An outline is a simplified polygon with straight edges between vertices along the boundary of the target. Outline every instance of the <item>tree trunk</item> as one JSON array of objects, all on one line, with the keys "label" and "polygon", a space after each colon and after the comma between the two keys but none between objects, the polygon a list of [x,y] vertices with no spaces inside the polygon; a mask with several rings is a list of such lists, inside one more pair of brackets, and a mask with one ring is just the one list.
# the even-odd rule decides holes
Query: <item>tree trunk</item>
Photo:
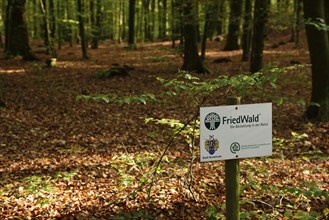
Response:
[{"label": "tree trunk", "polygon": [[[57,37],[58,49],[61,49],[62,45],[62,41],[64,40],[63,37],[64,34],[63,33],[64,25],[60,22],[58,22],[57,31]],[[57,4],[57,16],[59,19],[63,19],[64,17],[64,15],[63,15],[65,12],[63,2],[58,1]]]},{"label": "tree trunk", "polygon": [[24,60],[30,61],[33,60],[37,60],[37,58],[32,51],[29,44],[28,30],[25,15],[25,6],[26,0],[12,0],[8,2],[7,9],[6,30],[7,30],[6,39],[6,44],[5,42],[6,47],[5,52],[7,58],[14,57],[20,55],[22,56]]},{"label": "tree trunk", "polygon": [[95,0],[91,0],[93,1],[90,1],[90,7],[91,15],[90,13],[91,18],[92,32],[92,43],[91,48],[93,49],[97,49],[98,47],[99,38],[101,27],[101,0],[96,0],[96,6],[95,4]]},{"label": "tree trunk", "polygon": [[44,43],[46,47],[47,53],[51,52],[53,58],[57,58],[57,54],[54,48],[52,38],[51,40],[50,29],[48,19],[48,15],[46,7],[47,6],[43,4],[47,1],[40,0],[40,4],[41,8],[42,11],[44,16],[45,36],[45,41],[48,41]]},{"label": "tree trunk", "polygon": [[2,36],[2,32],[0,30],[0,48],[3,48],[3,43]]},{"label": "tree trunk", "polygon": [[224,17],[223,19],[224,9],[224,1],[220,1],[219,5],[218,6],[218,16],[216,20],[216,29],[217,35],[222,35],[223,33],[223,21]]},{"label": "tree trunk", "polygon": [[[329,1],[327,0],[325,0],[324,3],[325,17],[325,21],[328,26],[329,24]],[[327,31],[328,37],[329,39],[329,31]],[[302,0],[298,0],[300,1]]]},{"label": "tree trunk", "polygon": [[208,73],[209,71],[204,64],[198,53],[197,36],[197,24],[196,26],[197,19],[195,9],[196,9],[195,4],[193,0],[189,0],[184,2],[183,12],[184,14],[184,40],[185,38],[184,47],[184,60],[182,68],[182,70],[193,71],[200,73]]},{"label": "tree trunk", "polygon": [[268,9],[268,1],[264,0],[257,0],[255,1],[254,12],[254,20],[253,27],[252,46],[251,54],[250,67],[250,72],[254,73],[260,71],[262,68],[263,58],[263,54],[265,35],[265,26],[267,21]]},{"label": "tree trunk", "polygon": [[[300,30],[301,16],[302,4],[302,0],[296,0],[297,3],[296,8],[297,6],[295,14],[296,18],[295,25],[295,40],[294,38],[295,47],[298,47],[299,45],[299,36]],[[327,2],[326,0],[325,2]]]},{"label": "tree trunk", "polygon": [[300,16],[302,1],[300,0],[294,0],[293,3],[293,9],[294,7],[293,15],[294,21],[292,25],[291,37],[289,41],[290,42],[294,42],[296,47],[297,47],[299,43],[299,39],[300,21]]},{"label": "tree trunk", "polygon": [[150,19],[149,21],[150,16],[148,15],[150,15],[149,4],[150,4],[149,0],[143,0],[142,3],[144,11],[143,17],[144,21],[144,40],[149,41],[150,41],[150,27],[149,29],[150,25]]},{"label": "tree trunk", "polygon": [[[126,9],[126,2],[124,1],[120,2],[122,3],[122,27],[126,27],[126,12],[125,7]],[[127,39],[127,33],[126,28],[122,28],[122,39]]]},{"label": "tree trunk", "polygon": [[214,40],[213,39],[215,33],[217,20],[219,19],[219,12],[220,4],[222,4],[222,1],[214,0],[212,0],[209,5],[210,5],[210,8],[208,8],[209,12],[209,21],[208,30],[207,32],[208,36],[207,36],[210,40]]},{"label": "tree trunk", "polygon": [[304,12],[306,33],[312,67],[312,88],[311,103],[306,112],[306,116],[312,119],[316,118],[325,121],[329,120],[329,48],[328,35],[326,31],[318,29],[315,24],[324,23],[320,20],[325,20],[324,4],[324,0],[315,0],[311,1],[307,0],[304,0]]},{"label": "tree trunk", "polygon": [[121,44],[123,37],[123,33],[122,35],[124,27],[123,14],[123,7],[124,5],[120,0],[119,5],[119,22],[118,33],[119,31],[118,36],[118,43]]},{"label": "tree trunk", "polygon": [[[2,6],[0,10],[1,10],[1,14],[0,17],[1,15],[3,20],[4,18],[4,23],[2,24],[5,24],[5,15],[6,5],[6,1],[4,1],[3,3],[2,1]],[[4,48],[4,44],[3,42],[2,35],[3,33],[1,29],[0,31],[0,48]]]},{"label": "tree trunk", "polygon": [[150,17],[151,23],[150,32],[152,41],[154,41],[155,37],[155,33],[156,29],[155,25],[156,21],[156,5],[155,0],[151,0],[151,19]]},{"label": "tree trunk", "polygon": [[175,0],[171,0],[171,43],[172,41],[171,47],[174,48],[175,48],[176,44],[175,45],[176,39],[176,32],[175,28],[176,26],[175,21],[176,17],[175,8]]},{"label": "tree trunk", "polygon": [[129,19],[128,23],[129,27],[128,40],[128,47],[131,49],[136,49],[135,36],[135,8],[136,0],[129,0]]},{"label": "tree trunk", "polygon": [[159,37],[162,41],[163,40],[166,38],[166,31],[167,25],[166,27],[167,17],[167,0],[158,0],[159,19]]},{"label": "tree trunk", "polygon": [[5,2],[8,3],[4,6],[6,6],[5,11],[4,27],[5,31],[5,47],[4,51],[6,55],[6,51],[8,47],[9,37],[9,26],[10,14],[9,12],[10,8],[8,2],[8,1]]},{"label": "tree trunk", "polygon": [[210,36],[210,25],[212,21],[211,21],[214,16],[213,12],[214,4],[213,2],[209,2],[209,5],[206,7],[205,16],[204,30],[201,43],[201,59],[203,60],[205,59],[206,47],[207,38]]},{"label": "tree trunk", "polygon": [[33,29],[33,35],[32,35],[33,37],[38,39],[39,37],[40,39],[40,31],[39,16],[38,17],[39,11],[38,12],[39,6],[39,0],[33,0],[33,11],[32,9],[33,17],[33,26],[32,31]]},{"label": "tree trunk", "polygon": [[40,4],[43,15],[44,14],[43,19],[43,23],[42,25],[43,29],[43,33],[44,47],[46,48],[46,52],[48,55],[50,51],[49,46],[50,37],[49,32],[48,16],[47,9],[47,0],[40,0]]},{"label": "tree trunk", "polygon": [[243,0],[231,0],[231,2],[230,9],[231,9],[230,13],[230,17],[229,30],[225,47],[224,48],[225,51],[237,50],[240,48],[238,42],[239,32],[241,20]]},{"label": "tree trunk", "polygon": [[241,43],[243,52],[242,56],[241,61],[248,61],[250,56],[250,52],[251,34],[251,21],[252,17],[251,15],[252,11],[252,7],[251,0],[245,0],[244,20],[243,29],[242,41]]},{"label": "tree trunk", "polygon": [[56,31],[56,22],[55,9],[54,0],[49,0],[49,9],[50,25],[50,39],[51,37],[52,41],[54,41],[56,34],[55,35]]},{"label": "tree trunk", "polygon": [[85,33],[84,20],[84,16],[83,18],[84,12],[84,8],[82,0],[77,0],[78,17],[79,23],[80,40],[83,57],[83,59],[89,59],[87,47],[87,42]]}]

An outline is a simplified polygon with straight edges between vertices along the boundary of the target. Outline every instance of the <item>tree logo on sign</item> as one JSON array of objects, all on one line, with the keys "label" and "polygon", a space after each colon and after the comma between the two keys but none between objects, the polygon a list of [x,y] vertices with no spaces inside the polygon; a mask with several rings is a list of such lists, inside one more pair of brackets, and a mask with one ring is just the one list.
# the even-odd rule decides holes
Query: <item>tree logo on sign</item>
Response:
[{"label": "tree logo on sign", "polygon": [[215,130],[219,127],[220,123],[220,116],[216,113],[212,112],[208,114],[205,118],[204,122],[207,129],[211,130]]}]

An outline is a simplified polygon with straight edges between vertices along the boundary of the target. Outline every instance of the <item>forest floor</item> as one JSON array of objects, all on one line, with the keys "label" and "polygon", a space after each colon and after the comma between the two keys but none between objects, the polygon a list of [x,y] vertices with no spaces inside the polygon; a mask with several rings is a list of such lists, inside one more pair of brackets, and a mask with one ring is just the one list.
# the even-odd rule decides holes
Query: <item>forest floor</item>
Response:
[{"label": "forest floor", "polygon": [[[132,51],[111,42],[104,42],[98,50],[89,50],[91,60],[82,60],[79,47],[65,47],[58,51],[59,57],[56,68],[49,68],[45,66],[43,49],[34,45],[34,50],[43,61],[26,63],[19,60],[0,60],[0,100],[3,105],[0,110],[0,219],[192,219],[224,219],[225,211],[224,161],[200,163],[198,137],[193,155],[185,137],[177,138],[175,144],[169,148],[154,176],[155,165],[172,137],[171,126],[151,122],[145,123],[145,118],[174,119],[184,123],[199,111],[194,102],[197,97],[182,93],[176,96],[158,97],[156,101],[146,103],[116,104],[100,101],[84,101],[75,99],[80,95],[101,94],[115,94],[121,96],[144,94],[159,94],[166,89],[156,78],[174,79],[182,63],[182,57],[177,49],[172,49],[169,42],[147,43],[138,46],[137,50]],[[241,159],[241,219],[329,219],[329,213],[329,124],[305,120],[302,116],[310,97],[311,77],[309,66],[279,74],[276,89],[268,86],[247,91],[242,97],[242,103],[273,102],[273,155],[269,157]],[[223,42],[209,42],[206,63],[212,71],[211,75],[192,74],[202,80],[211,79],[221,75],[235,75],[247,72],[249,63],[240,61],[241,51],[222,52]],[[295,63],[308,64],[310,59],[303,39],[299,48],[295,48],[287,36],[279,38],[274,37],[266,45],[263,64],[284,67]],[[115,63],[131,67],[128,76],[99,77],[101,72],[107,70]],[[233,92],[227,93],[223,89],[212,95],[203,106],[225,105],[226,95],[238,95]],[[216,58],[229,58],[231,62],[215,63]],[[196,157],[191,167],[190,159]]]}]

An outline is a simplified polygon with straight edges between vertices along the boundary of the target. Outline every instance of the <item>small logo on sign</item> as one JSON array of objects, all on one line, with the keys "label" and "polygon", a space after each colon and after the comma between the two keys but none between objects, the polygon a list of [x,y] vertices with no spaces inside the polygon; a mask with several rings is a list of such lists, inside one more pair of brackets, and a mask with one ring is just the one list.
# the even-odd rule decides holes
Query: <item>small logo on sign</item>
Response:
[{"label": "small logo on sign", "polygon": [[240,151],[240,144],[237,142],[235,142],[231,144],[230,147],[230,151],[234,154],[236,154],[236,152]]},{"label": "small logo on sign", "polygon": [[204,122],[207,129],[211,130],[215,130],[219,127],[220,123],[220,117],[217,113],[213,112],[212,112],[208,114],[205,118]]},{"label": "small logo on sign", "polygon": [[208,138],[205,142],[205,148],[210,155],[212,155],[217,151],[219,147],[219,142],[217,138],[216,140],[212,134],[211,136],[210,134],[209,139]]}]

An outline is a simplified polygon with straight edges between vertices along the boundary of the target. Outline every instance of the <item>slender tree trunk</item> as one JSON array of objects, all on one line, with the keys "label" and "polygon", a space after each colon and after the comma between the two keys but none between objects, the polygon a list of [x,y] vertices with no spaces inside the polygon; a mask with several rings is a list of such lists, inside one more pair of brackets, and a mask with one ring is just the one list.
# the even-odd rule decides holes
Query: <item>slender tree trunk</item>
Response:
[{"label": "slender tree trunk", "polygon": [[[231,7],[230,17],[229,30],[225,47],[223,49],[227,51],[236,50],[240,48],[238,43],[239,37],[239,32],[241,20],[243,0],[231,0],[231,4],[230,9]],[[267,0],[263,0],[265,1]]]},{"label": "slender tree trunk", "polygon": [[184,60],[182,68],[184,70],[190,71],[194,71],[200,73],[208,73],[209,71],[204,64],[204,63],[198,53],[197,36],[197,24],[196,26],[197,19],[195,9],[196,11],[196,6],[193,0],[188,0],[184,2],[183,12],[184,14],[184,40],[185,38],[184,47]]},{"label": "slender tree trunk", "polygon": [[144,11],[143,15],[144,25],[144,39],[147,41],[151,40],[150,39],[149,26],[149,0],[143,0],[142,3]]},{"label": "slender tree trunk", "polygon": [[262,69],[263,61],[263,53],[265,36],[265,26],[267,21],[268,9],[268,1],[264,0],[257,0],[255,1],[254,12],[254,20],[253,27],[252,46],[251,54],[250,67],[250,72],[254,73],[259,71]]},{"label": "slender tree trunk", "polygon": [[55,9],[54,0],[49,0],[49,9],[50,25],[50,39],[51,37],[52,41],[54,41],[56,34],[56,24],[57,26],[56,22]]},{"label": "slender tree trunk", "polygon": [[40,38],[40,23],[38,15],[39,13],[38,9],[41,7],[39,7],[40,3],[39,5],[39,0],[33,0],[33,6],[34,6],[32,11],[33,15],[33,37],[36,38]]},{"label": "slender tree trunk", "polygon": [[324,0],[304,0],[304,15],[306,23],[305,24],[307,39],[312,67],[312,88],[311,103],[306,112],[306,116],[309,118],[316,118],[325,121],[329,121],[329,47],[328,34],[324,31],[317,28],[316,23],[321,23],[321,19],[323,20],[325,19],[324,4]]},{"label": "slender tree trunk", "polygon": [[124,24],[123,17],[124,17],[123,14],[123,9],[124,5],[123,2],[120,1],[119,4],[119,26],[118,30],[119,32],[118,43],[121,44],[123,37],[123,29],[125,28],[123,24]]},{"label": "slender tree trunk", "polygon": [[[57,31],[57,37],[58,49],[61,49],[62,45],[63,37],[63,24],[60,22],[58,22]],[[63,10],[64,6],[63,8],[63,2],[58,1],[57,4],[57,18],[62,19],[64,18],[63,14],[64,8]]]},{"label": "slender tree trunk", "polygon": [[36,60],[37,58],[32,51],[29,43],[29,39],[27,25],[25,15],[25,6],[26,0],[12,0],[8,2],[7,9],[7,13],[8,13],[6,25],[7,30],[6,39],[6,57],[11,58],[9,57],[14,57],[20,55],[22,56],[24,60],[30,61],[32,60]]},{"label": "slender tree trunk", "polygon": [[162,6],[162,1],[164,0],[158,0],[158,6],[157,4],[158,8],[158,36],[159,34],[158,38],[161,39],[162,39],[163,30],[161,29],[163,29],[162,24],[163,24],[162,21],[162,15],[163,17],[162,9],[163,11]]},{"label": "slender tree trunk", "polygon": [[216,23],[219,18],[219,11],[220,5],[222,1],[214,0],[212,0],[209,5],[210,5],[209,12],[209,19],[208,32],[208,36],[207,36],[210,40],[214,40],[213,39],[215,33],[216,27]]},{"label": "slender tree trunk", "polygon": [[251,0],[245,0],[244,17],[244,19],[242,41],[241,41],[243,52],[241,60],[244,61],[248,61],[250,56],[250,52],[251,34],[251,23],[252,17],[251,15],[252,11],[252,7]]},{"label": "slender tree trunk", "polygon": [[123,26],[122,33],[122,39],[127,39],[127,32],[125,27],[126,27],[127,22],[126,15],[126,11],[125,9],[126,5],[125,1],[122,1],[122,28]]},{"label": "slender tree trunk", "polygon": [[[92,42],[91,47],[92,49],[96,49],[98,48],[98,44],[101,27],[101,0],[96,0],[96,4],[95,5],[95,0],[91,0],[90,3],[90,9],[91,13],[90,15],[91,19],[92,33]],[[120,32],[119,30],[119,34],[120,36]]]},{"label": "slender tree trunk", "polygon": [[10,18],[10,8],[8,3],[6,4],[5,13],[4,25],[5,31],[5,51],[4,49],[5,54],[6,54],[8,46],[9,38],[9,26],[10,22],[9,24]]},{"label": "slender tree trunk", "polygon": [[[4,26],[5,26],[5,22],[6,14],[5,9],[6,11],[6,1],[4,1],[3,3],[2,1],[2,6],[0,10],[1,10],[2,21]],[[2,37],[3,31],[4,30],[0,30],[0,48],[4,48],[4,45]]]},{"label": "slender tree trunk", "polygon": [[90,13],[90,17],[91,29],[92,41],[91,48],[96,50],[98,45],[94,45],[93,38],[94,40],[96,30],[95,23],[96,23],[95,20],[96,20],[95,17],[95,0],[90,0],[89,3]]},{"label": "slender tree trunk", "polygon": [[165,40],[167,36],[167,0],[162,0],[163,2],[162,20],[161,23],[162,21],[162,40]]},{"label": "slender tree trunk", "polygon": [[156,25],[155,27],[156,19],[156,5],[155,0],[151,0],[151,25],[150,30],[151,28],[151,36],[153,42],[155,39]]},{"label": "slender tree trunk", "polygon": [[1,48],[5,47],[3,45],[2,35],[2,32],[0,30],[0,48]]},{"label": "slender tree trunk", "polygon": [[136,49],[135,36],[135,8],[136,0],[129,0],[129,20],[128,25],[129,25],[128,42],[128,47],[131,49]]},{"label": "slender tree trunk", "polygon": [[[302,0],[295,0],[297,5],[296,6],[296,10],[295,14],[296,18],[295,23],[295,35],[294,39],[295,47],[298,47],[299,45],[300,31],[301,15],[302,7],[303,3],[302,5]],[[327,23],[328,25],[329,23],[329,22]],[[327,2],[326,0],[325,2]],[[329,11],[328,12],[329,14]]]},{"label": "slender tree trunk", "polygon": [[50,37],[49,32],[48,16],[47,9],[47,0],[40,0],[40,4],[42,8],[42,13],[44,14],[43,19],[43,33],[44,45],[46,49],[46,53],[49,54],[50,51],[49,46]]},{"label": "slender tree trunk", "polygon": [[[324,0],[324,4],[325,16],[325,21],[328,26],[329,24],[329,2],[328,0]],[[329,39],[329,31],[327,31],[328,37]],[[302,0],[298,0],[300,1]]]},{"label": "slender tree trunk", "polygon": [[176,39],[176,25],[175,21],[176,17],[175,8],[175,0],[171,0],[171,40],[172,42],[171,47],[174,48],[176,47],[176,43],[175,45]]},{"label": "slender tree trunk", "polygon": [[206,9],[205,16],[204,30],[202,39],[201,44],[201,59],[204,60],[205,60],[206,46],[207,38],[209,37],[210,31],[210,27],[211,21],[210,21],[213,16],[212,14],[212,10],[214,5],[210,2]]},{"label": "slender tree trunk", "polygon": [[84,16],[83,18],[84,12],[84,8],[82,0],[77,0],[78,16],[79,24],[80,40],[83,57],[83,59],[89,59],[87,48],[87,42],[85,33],[84,20]]},{"label": "slender tree trunk", "polygon": [[46,5],[44,5],[45,1],[41,0],[40,0],[40,4],[41,8],[42,11],[44,16],[45,34],[45,39],[47,42],[46,44],[45,42],[47,52],[51,52],[53,58],[57,58],[57,54],[54,48],[52,40],[50,34],[50,29],[48,19],[48,15],[46,7]]},{"label": "slender tree trunk", "polygon": [[218,6],[218,16],[216,20],[216,29],[217,35],[222,35],[223,33],[223,21],[224,17],[223,19],[224,9],[224,2],[225,1],[221,0]]}]

